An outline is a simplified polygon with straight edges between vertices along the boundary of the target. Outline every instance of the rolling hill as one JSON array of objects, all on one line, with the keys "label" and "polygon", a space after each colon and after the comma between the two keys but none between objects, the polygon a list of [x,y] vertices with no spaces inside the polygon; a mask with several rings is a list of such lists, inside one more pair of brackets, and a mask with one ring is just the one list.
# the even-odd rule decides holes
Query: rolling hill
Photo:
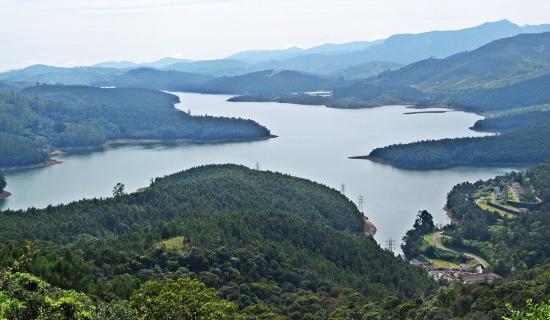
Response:
[{"label": "rolling hill", "polygon": [[[337,315],[350,309],[361,313],[361,307],[368,302],[380,302],[389,295],[396,302],[414,300],[431,292],[436,286],[425,273],[390,253],[381,249],[373,239],[363,234],[363,216],[352,202],[339,192],[311,181],[273,172],[264,172],[234,165],[210,165],[192,169],[154,180],[143,192],[117,195],[113,198],[84,200],[41,210],[10,211],[0,214],[0,252],[2,256],[0,267],[10,266],[24,249],[21,239],[33,239],[40,250],[35,258],[25,263],[22,271],[32,273],[60,288],[78,290],[114,305],[132,296],[146,281],[154,279],[187,278],[198,280],[217,291],[215,295],[232,302],[241,311],[261,314],[267,311],[289,319],[326,319],[333,311]],[[25,289],[5,292],[19,296]],[[257,316],[246,319],[281,319]],[[234,319],[225,317],[213,317],[209,319]],[[0,290],[6,290],[2,280]],[[340,311],[333,306],[341,305]],[[128,316],[121,319],[136,319]]]},{"label": "rolling hill", "polygon": [[379,44],[382,40],[375,41],[360,41],[338,44],[333,44],[329,43],[305,49],[293,47],[287,49],[269,50],[252,50],[240,52],[226,58],[231,59],[238,60],[250,63],[255,63],[268,62],[274,60],[285,60],[299,56],[313,54],[320,54],[331,55],[363,50],[371,46]]},{"label": "rolling hill", "polygon": [[462,52],[475,49],[497,39],[514,36],[521,33],[550,31],[550,25],[530,26],[521,27],[507,20],[486,23],[475,27],[449,31],[433,31],[416,34],[398,34],[373,44],[364,49],[336,54],[325,54],[321,52],[309,52],[286,59],[263,63],[262,68],[276,68],[319,73],[330,73],[359,64],[376,61],[385,61],[406,64],[432,57],[443,58]]},{"label": "rolling hill", "polygon": [[102,86],[127,87],[152,89],[170,91],[195,91],[204,82],[212,78],[212,77],[200,74],[196,74],[174,71],[163,71],[151,68],[137,68],[129,71],[123,74],[113,76],[109,80],[93,83],[93,85]]},{"label": "rolling hill", "polygon": [[283,70],[265,70],[238,76],[217,78],[206,82],[202,85],[201,92],[215,93],[238,94],[282,93],[290,93],[330,89],[339,84],[339,81],[310,74],[295,71]]},{"label": "rolling hill", "polygon": [[162,68],[169,65],[182,62],[191,62],[191,60],[185,59],[181,59],[170,57],[165,57],[155,61],[144,63],[137,63],[130,61],[109,61],[103,62],[93,65],[93,67],[112,68],[128,69],[141,68]]},{"label": "rolling hill", "polygon": [[374,61],[352,66],[335,72],[334,75],[338,77],[341,77],[347,80],[354,80],[370,78],[378,75],[386,71],[390,71],[398,69],[404,65],[398,63],[381,61]]},{"label": "rolling hill", "polygon": [[[544,93],[544,86],[539,83],[547,81],[546,75],[550,74],[550,32],[535,34],[523,34],[508,38],[497,40],[473,51],[457,54],[444,59],[428,59],[411,64],[400,69],[335,90],[335,97],[339,98],[352,97],[368,101],[384,100],[390,98],[410,103],[428,103],[445,102],[451,104],[456,103],[466,108],[470,106],[475,108],[476,102],[468,98],[469,93],[483,98],[483,104],[496,109],[496,102],[504,99],[504,95],[511,96],[513,91],[523,97],[526,87],[530,87],[530,94],[542,97],[548,97]],[[538,99],[536,103],[545,103],[544,99]],[[529,86],[520,84],[525,81],[529,81]]]},{"label": "rolling hill", "polygon": [[117,69],[92,67],[75,67],[71,68],[57,67],[45,65],[33,65],[22,69],[0,73],[0,80],[3,80],[17,82],[23,82],[53,84],[61,83],[65,84],[84,85],[103,80],[107,77],[125,72]]},{"label": "rolling hill", "polygon": [[163,69],[168,70],[192,73],[196,73],[208,75],[216,77],[225,76],[230,76],[243,74],[251,71],[251,65],[245,62],[231,59],[220,59],[216,60],[207,60],[192,62],[180,62],[163,67]]}]

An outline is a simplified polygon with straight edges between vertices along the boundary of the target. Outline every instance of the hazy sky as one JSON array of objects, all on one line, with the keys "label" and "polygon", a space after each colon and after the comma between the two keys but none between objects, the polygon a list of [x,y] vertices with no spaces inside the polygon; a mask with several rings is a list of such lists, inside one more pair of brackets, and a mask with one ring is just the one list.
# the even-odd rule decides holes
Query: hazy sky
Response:
[{"label": "hazy sky", "polygon": [[456,29],[505,18],[520,24],[550,23],[550,0],[275,0],[40,0],[0,0],[0,70],[40,63],[64,66],[83,65],[109,60],[149,61],[168,56],[202,59],[220,58],[241,50],[285,48],[291,46],[308,47],[329,42],[342,42],[383,38],[396,33],[414,33],[438,29]]}]

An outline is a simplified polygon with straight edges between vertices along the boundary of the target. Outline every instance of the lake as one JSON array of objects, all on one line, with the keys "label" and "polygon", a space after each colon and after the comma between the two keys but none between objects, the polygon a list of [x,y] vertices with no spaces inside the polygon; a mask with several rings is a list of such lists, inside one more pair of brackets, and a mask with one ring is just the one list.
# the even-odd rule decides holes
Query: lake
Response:
[{"label": "lake", "polygon": [[[417,171],[403,170],[365,160],[352,160],[347,157],[368,154],[373,148],[395,143],[439,138],[484,135],[467,129],[481,116],[463,112],[403,114],[412,110],[403,106],[387,106],[378,108],[353,110],[333,109],[320,106],[307,106],[273,103],[231,103],[225,101],[230,96],[178,93],[182,102],[176,107],[196,115],[202,114],[248,118],[267,126],[278,138],[261,141],[217,144],[139,145],[113,146],[100,151],[72,153],[56,157],[65,163],[45,168],[17,170],[7,172],[8,190],[14,195],[0,202],[0,209],[15,209],[65,203],[83,198],[110,196],[114,184],[123,182],[129,192],[148,185],[151,178],[165,175],[200,165],[216,163],[236,163],[263,170],[272,170],[310,179],[340,190],[344,184],[346,196],[355,201],[363,195],[365,213],[379,229],[375,237],[380,244],[390,238],[399,240],[412,225],[418,210],[427,209],[433,214],[436,223],[441,224],[449,221],[443,209],[448,191],[459,182],[490,178],[510,170],[505,168],[459,168],[429,171]],[[442,111],[434,108],[429,111]]]}]

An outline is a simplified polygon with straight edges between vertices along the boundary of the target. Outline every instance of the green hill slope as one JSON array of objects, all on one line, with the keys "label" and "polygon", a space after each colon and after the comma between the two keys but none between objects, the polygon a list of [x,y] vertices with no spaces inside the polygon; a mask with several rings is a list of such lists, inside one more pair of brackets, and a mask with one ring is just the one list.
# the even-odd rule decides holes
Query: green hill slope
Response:
[{"label": "green hill slope", "polygon": [[75,288],[108,301],[116,297],[127,298],[142,283],[150,278],[177,277],[190,277],[199,279],[207,285],[218,289],[222,298],[232,301],[242,308],[262,304],[277,313],[295,318],[311,317],[324,319],[337,305],[361,292],[364,299],[373,301],[391,295],[404,299],[419,297],[435,287],[420,271],[381,249],[372,238],[363,234],[363,217],[353,203],[337,191],[309,181],[276,173],[256,171],[239,166],[224,165],[200,167],[155,180],[144,192],[104,199],[83,200],[68,205],[14,212],[3,212],[0,216],[1,255],[5,265],[21,250],[19,240],[34,239],[43,249],[24,269],[62,288]]},{"label": "green hill slope", "polygon": [[[477,110],[493,109],[501,102],[514,95],[525,96],[522,92],[529,88],[528,94],[538,96],[536,103],[548,102],[549,97],[543,89],[545,85],[536,85],[541,81],[545,84],[550,73],[550,32],[536,34],[522,34],[514,37],[497,40],[475,50],[458,54],[445,59],[428,59],[414,63],[392,72],[388,72],[376,77],[335,90],[335,97],[340,98],[352,97],[377,104],[391,99],[414,104],[443,103],[456,104],[464,108],[477,108]],[[479,97],[481,103],[477,106],[476,99],[468,98],[472,94]],[[520,85],[529,80],[528,84]],[[500,108],[510,107],[509,104]],[[496,91],[495,88],[504,88]]]}]

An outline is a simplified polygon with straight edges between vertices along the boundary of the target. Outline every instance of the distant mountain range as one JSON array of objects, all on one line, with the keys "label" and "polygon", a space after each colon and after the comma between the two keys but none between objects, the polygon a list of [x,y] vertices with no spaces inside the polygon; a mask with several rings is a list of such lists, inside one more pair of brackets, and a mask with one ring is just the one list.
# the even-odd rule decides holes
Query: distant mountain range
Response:
[{"label": "distant mountain range", "polygon": [[476,27],[452,31],[435,31],[417,34],[402,34],[392,36],[385,40],[363,50],[328,56],[324,55],[304,55],[285,61],[286,68],[312,72],[323,70],[326,72],[344,68],[363,63],[374,61],[386,61],[407,64],[431,57],[443,58],[461,52],[475,49],[492,41],[502,38],[530,32],[536,30],[537,32],[550,31],[550,25],[530,26],[522,27],[505,20],[490,23],[486,23]]},{"label": "distant mountain range", "polygon": [[201,74],[172,71],[166,71],[149,68],[139,68],[137,69],[132,69],[124,73],[114,75],[107,79],[93,83],[92,85],[104,87],[128,87],[154,89],[168,91],[196,91],[202,83],[213,78],[209,76]]},{"label": "distant mountain range", "polygon": [[103,80],[108,77],[125,72],[124,70],[108,68],[86,67],[75,67],[71,68],[59,67],[38,64],[27,67],[27,68],[0,73],[0,80],[12,82],[28,82],[34,85],[36,82],[52,84],[60,83],[69,84],[76,84],[81,85]]},{"label": "distant mountain range", "polygon": [[[307,49],[293,48],[281,50],[261,50],[240,52],[224,59],[195,61],[167,57],[156,61],[140,64],[128,61],[106,62],[89,67],[62,68],[43,65],[35,65],[23,69],[0,73],[3,88],[24,87],[37,82],[51,84],[57,83],[87,85],[141,87],[172,91],[191,91],[245,94],[272,93],[278,90],[282,93],[338,88],[336,95],[361,99],[377,104],[384,102],[416,101],[426,97],[426,92],[439,91],[476,90],[501,87],[544,75],[546,71],[546,61],[534,51],[521,52],[505,46],[507,42],[491,42],[525,33],[550,31],[550,24],[519,26],[505,19],[470,28],[452,31],[434,31],[416,34],[405,34],[395,35],[383,40],[353,42],[341,44],[327,44]],[[350,85],[351,82],[381,75],[377,78]]]},{"label": "distant mountain range", "polygon": [[152,62],[146,63],[137,63],[130,61],[110,61],[99,63],[92,66],[94,67],[109,68],[113,68],[126,69],[144,67],[157,68],[161,68],[178,63],[183,62],[191,62],[192,60],[185,59],[181,59],[170,57],[166,57]]},{"label": "distant mountain range", "polygon": [[275,93],[292,93],[319,90],[329,90],[342,83],[342,82],[332,79],[295,71],[283,70],[265,70],[238,76],[216,78],[205,82],[201,87],[203,92],[234,94],[252,94]]},{"label": "distant mountain range", "polygon": [[326,44],[305,49],[294,47],[288,49],[270,50],[253,50],[240,52],[230,56],[226,59],[238,60],[250,63],[255,63],[268,62],[274,60],[285,60],[304,55],[317,54],[333,55],[356,51],[360,51],[383,42],[383,40],[377,40],[375,41],[360,41],[338,44]]},{"label": "distant mountain range", "polygon": [[[444,102],[459,106],[492,109],[550,102],[550,93],[545,89],[550,73],[550,32],[534,34],[521,34],[513,37],[497,40],[470,52],[460,53],[444,59],[428,59],[411,64],[395,71],[387,72],[378,76],[355,83],[349,86],[336,89],[334,93],[336,98],[355,98],[375,104],[381,104],[398,101],[412,103],[425,103]],[[514,106],[507,101],[511,97],[521,97],[525,99],[514,99]]]}]

